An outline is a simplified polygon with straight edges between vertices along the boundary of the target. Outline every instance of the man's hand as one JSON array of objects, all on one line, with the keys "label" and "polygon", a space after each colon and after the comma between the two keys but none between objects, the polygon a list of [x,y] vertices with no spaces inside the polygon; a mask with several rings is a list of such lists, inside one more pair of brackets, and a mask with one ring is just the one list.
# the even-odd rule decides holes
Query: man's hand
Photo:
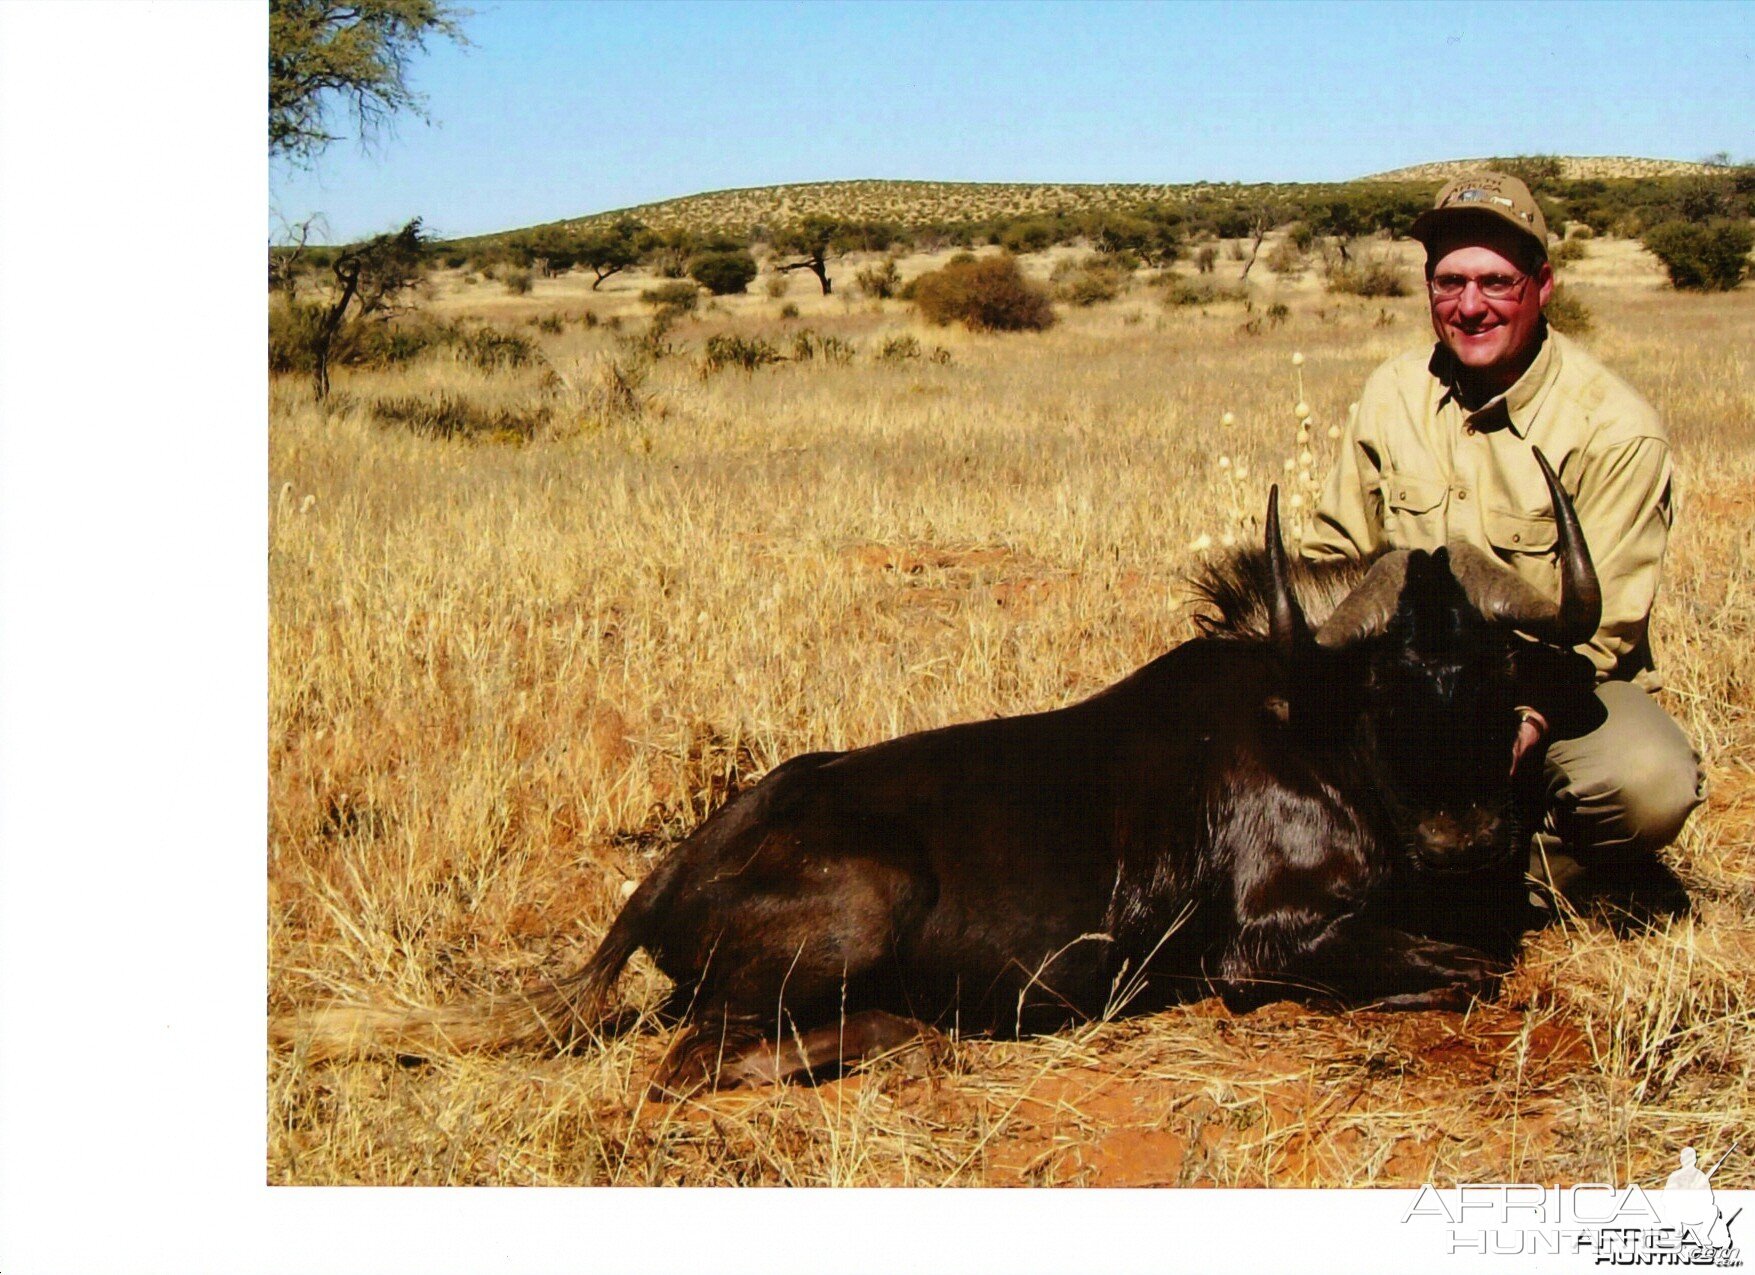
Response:
[{"label": "man's hand", "polygon": [[1548,724],[1544,716],[1533,709],[1523,708],[1518,710],[1521,718],[1514,745],[1510,773],[1515,775],[1519,764],[1525,753],[1538,746],[1548,730]]}]

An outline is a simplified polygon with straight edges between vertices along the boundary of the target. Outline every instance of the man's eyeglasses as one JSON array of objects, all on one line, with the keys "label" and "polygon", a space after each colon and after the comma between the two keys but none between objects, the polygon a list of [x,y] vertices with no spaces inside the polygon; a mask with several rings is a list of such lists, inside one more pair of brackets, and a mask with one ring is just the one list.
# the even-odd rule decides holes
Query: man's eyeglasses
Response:
[{"label": "man's eyeglasses", "polygon": [[1435,298],[1448,300],[1460,297],[1470,283],[1475,283],[1484,298],[1497,301],[1511,300],[1518,296],[1529,276],[1521,275],[1490,274],[1474,277],[1451,274],[1439,274],[1429,279],[1429,289]]}]

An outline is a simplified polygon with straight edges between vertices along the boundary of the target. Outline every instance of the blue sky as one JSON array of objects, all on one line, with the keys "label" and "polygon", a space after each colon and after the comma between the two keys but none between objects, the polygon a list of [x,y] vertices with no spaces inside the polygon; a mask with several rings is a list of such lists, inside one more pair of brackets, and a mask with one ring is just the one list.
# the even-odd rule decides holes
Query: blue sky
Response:
[{"label": "blue sky", "polygon": [[338,239],[382,230],[420,213],[440,235],[493,231],[713,189],[841,178],[1104,182],[1342,179],[1424,160],[1537,151],[1694,159],[1725,148],[1741,159],[1755,150],[1755,5],[1731,0],[1705,4],[1487,3],[1211,4],[1083,3],[613,3],[476,0],[465,51],[441,41],[413,67],[434,126],[404,118],[393,135],[365,154],[353,140],[331,146],[312,173],[272,169],[273,211],[292,220],[320,210]]}]

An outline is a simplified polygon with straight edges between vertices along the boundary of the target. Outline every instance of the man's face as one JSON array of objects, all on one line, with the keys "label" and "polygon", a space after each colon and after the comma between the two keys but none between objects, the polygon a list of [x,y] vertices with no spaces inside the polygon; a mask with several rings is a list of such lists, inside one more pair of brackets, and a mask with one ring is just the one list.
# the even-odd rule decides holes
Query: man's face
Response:
[{"label": "man's face", "polygon": [[[1538,340],[1542,310],[1553,293],[1552,269],[1545,260],[1533,276],[1517,264],[1515,247],[1488,231],[1442,239],[1435,245],[1429,297],[1435,333],[1461,365],[1500,389],[1509,387],[1529,364]],[[1515,284],[1508,298],[1490,298],[1485,290],[1504,290],[1510,282]],[[1464,285],[1456,296],[1441,296],[1439,292],[1455,288],[1460,280]]]}]

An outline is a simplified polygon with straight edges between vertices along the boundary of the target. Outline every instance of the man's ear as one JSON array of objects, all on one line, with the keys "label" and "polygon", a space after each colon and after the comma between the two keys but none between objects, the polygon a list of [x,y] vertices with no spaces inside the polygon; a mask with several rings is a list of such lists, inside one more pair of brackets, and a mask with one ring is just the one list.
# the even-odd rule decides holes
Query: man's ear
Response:
[{"label": "man's ear", "polygon": [[1550,262],[1544,260],[1534,276],[1538,286],[1539,305],[1545,308],[1551,298],[1555,286],[1554,273]]}]

